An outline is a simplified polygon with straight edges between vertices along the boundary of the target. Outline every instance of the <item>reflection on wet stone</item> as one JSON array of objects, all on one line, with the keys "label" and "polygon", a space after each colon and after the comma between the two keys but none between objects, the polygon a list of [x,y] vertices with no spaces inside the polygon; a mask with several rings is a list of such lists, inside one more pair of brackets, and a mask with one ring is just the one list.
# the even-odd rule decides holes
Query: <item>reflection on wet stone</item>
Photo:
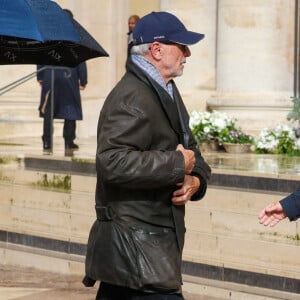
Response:
[{"label": "reflection on wet stone", "polygon": [[248,154],[231,154],[219,152],[215,153],[211,152],[212,153],[203,153],[203,155],[211,167],[217,169],[227,169],[245,171],[251,171],[259,173],[272,174],[287,174],[300,175],[300,157],[295,156],[275,155]]}]

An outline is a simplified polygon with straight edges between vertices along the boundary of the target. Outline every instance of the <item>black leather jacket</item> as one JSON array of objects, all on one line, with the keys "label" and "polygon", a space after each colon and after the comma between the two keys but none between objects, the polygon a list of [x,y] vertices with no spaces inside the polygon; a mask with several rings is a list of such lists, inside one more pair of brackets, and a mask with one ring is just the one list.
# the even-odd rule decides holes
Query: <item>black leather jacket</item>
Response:
[{"label": "black leather jacket", "polygon": [[[96,207],[111,206],[119,219],[128,224],[137,224],[141,226],[149,224],[169,228],[173,228],[177,235],[178,252],[181,257],[184,240],[185,227],[184,222],[184,206],[175,206],[171,204],[171,198],[174,191],[178,188],[177,184],[183,181],[185,174],[184,158],[181,152],[175,151],[178,143],[189,143],[184,147],[194,150],[196,155],[196,163],[192,174],[200,178],[201,185],[199,191],[193,196],[192,200],[200,200],[205,194],[208,180],[210,176],[210,169],[202,157],[188,127],[188,115],[175,84],[173,88],[177,106],[167,92],[133,63],[129,58],[126,66],[127,72],[108,96],[101,111],[98,126],[98,142],[96,160],[97,175],[96,202]],[[123,270],[118,270],[119,260],[126,260],[126,254],[123,258],[107,255],[101,257],[96,245],[101,247],[101,243],[109,243],[105,232],[99,231],[102,222],[98,220],[94,224],[89,238],[86,265],[86,272],[88,276],[96,280],[101,280],[116,284],[139,288],[129,283],[125,278],[133,275]],[[102,266],[104,260],[109,261],[112,269],[110,279],[104,274]],[[181,117],[178,113],[178,106],[181,112]],[[188,139],[184,139],[184,134]]]}]

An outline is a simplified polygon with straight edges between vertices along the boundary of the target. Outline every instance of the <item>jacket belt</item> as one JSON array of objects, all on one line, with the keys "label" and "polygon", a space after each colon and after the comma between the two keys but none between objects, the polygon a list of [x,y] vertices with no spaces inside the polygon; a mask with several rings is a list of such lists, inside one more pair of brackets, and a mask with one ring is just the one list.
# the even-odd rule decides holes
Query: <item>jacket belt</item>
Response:
[{"label": "jacket belt", "polygon": [[115,214],[110,206],[95,206],[97,218],[100,221],[108,221],[112,220],[115,215]]}]

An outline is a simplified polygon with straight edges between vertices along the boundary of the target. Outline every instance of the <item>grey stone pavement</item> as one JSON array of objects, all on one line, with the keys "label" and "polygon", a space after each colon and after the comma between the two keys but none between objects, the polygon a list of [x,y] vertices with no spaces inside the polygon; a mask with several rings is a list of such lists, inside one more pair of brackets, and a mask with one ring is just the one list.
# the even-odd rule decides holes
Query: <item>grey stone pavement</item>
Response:
[{"label": "grey stone pavement", "polygon": [[[81,282],[83,276],[75,275],[68,275],[43,271],[32,268],[7,265],[0,265],[0,300],[90,300],[94,300],[97,292],[98,284],[91,288],[85,288]],[[231,283],[225,283],[197,278],[190,278],[184,275],[183,293],[186,300],[279,300],[300,300],[300,295],[264,289]]]},{"label": "grey stone pavement", "polygon": [[[81,281],[82,277],[77,275],[69,275],[57,274],[38,270],[31,268],[12,266],[0,266],[0,300],[38,300],[42,299],[45,300],[65,300],[69,299],[76,300],[94,300],[97,291],[98,285],[92,288],[87,288],[82,285]],[[203,296],[185,291],[185,300],[221,300],[227,298],[218,298],[210,296]]]}]

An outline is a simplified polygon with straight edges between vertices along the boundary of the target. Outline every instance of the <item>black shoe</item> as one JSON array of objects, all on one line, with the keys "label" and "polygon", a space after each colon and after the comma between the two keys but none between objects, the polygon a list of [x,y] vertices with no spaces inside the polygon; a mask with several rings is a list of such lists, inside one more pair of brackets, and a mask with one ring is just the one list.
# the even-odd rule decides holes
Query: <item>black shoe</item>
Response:
[{"label": "black shoe", "polygon": [[78,150],[79,148],[80,147],[76,144],[72,142],[73,143],[65,144],[65,149],[68,150]]},{"label": "black shoe", "polygon": [[67,157],[73,157],[74,155],[74,151],[76,150],[72,149],[65,149],[65,151],[64,155]]},{"label": "black shoe", "polygon": [[51,151],[51,146],[50,142],[49,142],[43,138],[42,137],[43,143],[43,150],[49,151],[50,149]]}]

